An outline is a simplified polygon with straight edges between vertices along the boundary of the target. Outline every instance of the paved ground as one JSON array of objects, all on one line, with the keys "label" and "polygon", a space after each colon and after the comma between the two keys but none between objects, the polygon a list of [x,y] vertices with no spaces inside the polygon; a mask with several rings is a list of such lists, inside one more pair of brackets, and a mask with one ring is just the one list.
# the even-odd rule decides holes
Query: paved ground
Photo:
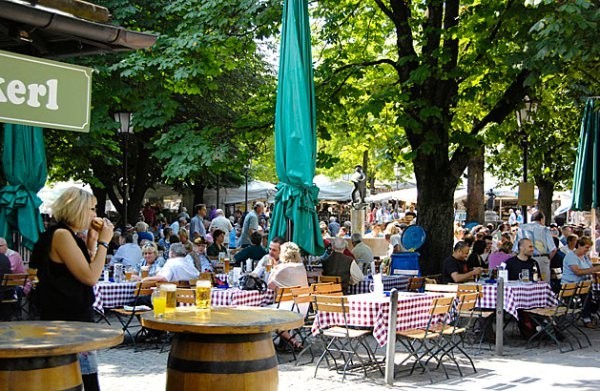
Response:
[{"label": "paved ground", "polygon": [[[388,387],[379,372],[371,372],[367,378],[359,374],[351,374],[342,384],[340,375],[321,367],[314,379],[314,364],[296,366],[292,363],[284,363],[291,359],[291,355],[280,355],[279,382],[281,390],[341,390],[372,390],[386,388],[408,390],[412,389],[431,390],[525,390],[529,391],[544,389],[595,391],[600,389],[600,330],[585,330],[592,341],[592,347],[561,354],[558,349],[549,344],[529,349],[524,348],[524,342],[519,339],[513,330],[507,332],[505,354],[499,358],[488,350],[473,356],[478,372],[474,374],[468,365],[461,365],[465,376],[461,378],[456,370],[450,371],[450,379],[446,379],[442,371],[435,372],[435,381],[432,385],[427,376],[419,373],[408,376],[402,373],[397,376],[393,387]],[[99,351],[101,388],[105,391],[116,390],[134,390],[153,391],[164,390],[168,352],[162,353],[151,345],[143,345],[144,350],[137,352],[130,345]],[[400,362],[404,356],[398,343],[396,363]],[[381,347],[377,353],[383,355]]]}]

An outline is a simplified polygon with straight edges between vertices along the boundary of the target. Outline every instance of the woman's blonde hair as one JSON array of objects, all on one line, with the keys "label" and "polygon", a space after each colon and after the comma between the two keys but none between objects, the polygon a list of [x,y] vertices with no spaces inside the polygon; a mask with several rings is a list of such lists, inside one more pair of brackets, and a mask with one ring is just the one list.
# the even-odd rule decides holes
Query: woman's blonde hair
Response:
[{"label": "woman's blonde hair", "polygon": [[142,249],[142,253],[146,252],[151,251],[157,256],[158,256],[158,251],[157,244],[153,242],[147,241],[149,242],[144,243],[141,248]]},{"label": "woman's blonde hair", "polygon": [[280,258],[281,263],[298,263],[302,262],[300,254],[300,249],[296,243],[292,242],[287,242],[281,245]]},{"label": "woman's blonde hair", "polygon": [[96,204],[96,199],[93,194],[77,187],[72,187],[65,190],[54,202],[51,207],[53,216],[58,222],[62,222],[79,230],[83,230],[88,228],[91,222],[91,218],[88,211],[94,209]]},{"label": "woman's blonde hair", "polygon": [[182,237],[184,237],[189,240],[189,235],[188,231],[184,228],[180,228],[178,232],[178,237],[179,235],[180,241],[182,241],[183,243]]}]

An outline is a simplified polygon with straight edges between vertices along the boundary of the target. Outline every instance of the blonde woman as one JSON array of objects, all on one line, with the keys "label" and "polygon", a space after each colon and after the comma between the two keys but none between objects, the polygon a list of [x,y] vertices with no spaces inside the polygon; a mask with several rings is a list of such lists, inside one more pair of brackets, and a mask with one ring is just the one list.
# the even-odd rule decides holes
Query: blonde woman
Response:
[{"label": "blonde woman", "polygon": [[281,287],[286,287],[299,286],[303,287],[308,286],[306,271],[300,255],[300,250],[297,244],[291,242],[287,242],[281,245],[280,256],[279,263],[273,268],[268,280],[268,287],[274,290]]},{"label": "blonde woman", "polygon": [[[281,245],[279,263],[274,266],[268,280],[268,288],[275,290],[279,288],[298,286],[304,287],[308,286],[307,276],[305,268],[300,255],[300,250],[297,244],[291,242],[287,242]],[[285,331],[280,334],[280,342],[277,349],[286,350],[288,346],[297,351],[301,351],[303,347],[300,342],[291,337],[290,333]],[[305,314],[308,309],[308,305],[300,308],[301,313]],[[285,302],[291,305],[285,309],[291,309],[292,302]],[[284,309],[283,304],[279,308]]]},{"label": "blonde woman", "polygon": [[[32,267],[37,268],[39,281],[37,288],[38,292],[40,316],[41,320],[57,320],[94,322],[92,305],[94,301],[93,285],[98,281],[104,267],[109,243],[113,235],[113,226],[109,220],[96,218],[96,199],[90,192],[74,187],[66,190],[52,205],[52,213],[58,223],[42,234],[35,246],[31,258]],[[97,365],[94,352],[83,352],[79,357],[85,391],[99,389],[97,374]],[[76,233],[87,230],[87,241],[82,240]]]},{"label": "blonde woman", "polygon": [[138,275],[134,277],[135,281],[140,279],[141,271],[141,266],[149,266],[148,276],[152,276],[156,275],[159,270],[163,267],[165,263],[165,259],[163,257],[159,257],[158,249],[156,243],[152,242],[146,242],[142,247],[142,254],[143,258],[136,264],[135,269],[137,274]]}]

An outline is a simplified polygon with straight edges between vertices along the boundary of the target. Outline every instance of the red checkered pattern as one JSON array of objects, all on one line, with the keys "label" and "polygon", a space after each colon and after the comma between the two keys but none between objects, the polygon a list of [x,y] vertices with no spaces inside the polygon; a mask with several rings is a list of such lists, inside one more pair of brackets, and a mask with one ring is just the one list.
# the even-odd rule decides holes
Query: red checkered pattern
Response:
[{"label": "red checkered pattern", "polygon": [[[526,309],[555,306],[557,303],[556,296],[552,291],[550,285],[544,282],[537,283],[509,283],[504,285],[504,310],[513,316],[518,319],[517,309]],[[496,302],[497,284],[483,284],[483,296],[480,300],[479,305],[483,308],[496,308]]]},{"label": "red checkered pattern", "polygon": [[260,307],[269,305],[274,302],[274,291],[269,289],[263,293],[255,290],[251,291],[241,290],[237,288],[230,288],[228,289],[212,289],[211,294],[211,305],[216,306],[255,306]]},{"label": "red checkered pattern", "polygon": [[[390,306],[389,298],[370,294],[348,295],[349,312],[347,316],[347,324],[352,327],[373,328],[373,335],[380,346],[385,345],[388,333],[387,327],[389,318]],[[425,327],[429,318],[429,312],[434,297],[443,297],[443,294],[431,293],[418,293],[400,292],[398,298],[397,330],[403,330],[420,327]],[[343,314],[319,311],[316,316],[312,328],[313,335],[317,333],[319,328],[326,328],[338,325],[344,325]]]},{"label": "red checkered pattern", "polygon": [[[400,275],[395,276],[383,276],[382,281],[383,279],[384,290],[389,291],[395,288],[399,291],[406,291],[408,284],[409,278],[412,276]],[[370,293],[369,287],[373,282],[372,278],[366,276],[364,280],[357,284],[349,286],[348,290],[348,294],[352,295],[359,294]]]},{"label": "red checkered pattern", "polygon": [[102,312],[104,308],[115,308],[124,306],[134,299],[136,282],[124,282],[120,283],[106,282],[98,282],[93,288],[95,296],[95,300],[93,306],[95,308]]}]

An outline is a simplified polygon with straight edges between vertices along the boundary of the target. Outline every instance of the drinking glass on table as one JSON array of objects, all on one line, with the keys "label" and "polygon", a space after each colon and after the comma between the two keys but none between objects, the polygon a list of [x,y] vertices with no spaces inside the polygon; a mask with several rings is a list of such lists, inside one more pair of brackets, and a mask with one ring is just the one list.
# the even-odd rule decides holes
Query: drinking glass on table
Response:
[{"label": "drinking glass on table", "polygon": [[230,265],[230,260],[229,258],[225,258],[223,259],[224,269],[224,273],[227,274],[229,273]]},{"label": "drinking glass on table", "polygon": [[167,298],[164,292],[158,288],[153,291],[151,298],[153,306],[154,314],[155,316],[160,317],[164,316],[166,310],[166,306]]},{"label": "drinking glass on table", "polygon": [[522,269],[520,273],[519,274],[519,280],[524,283],[526,283],[530,282],[529,270],[527,269]]},{"label": "drinking glass on table", "polygon": [[207,280],[198,280],[196,283],[196,307],[199,309],[210,309],[211,297],[211,282]]},{"label": "drinking glass on table", "polygon": [[149,276],[149,272],[150,266],[146,266],[148,265],[144,266],[141,266],[140,268],[141,278],[144,278]]},{"label": "drinking glass on table", "polygon": [[175,310],[177,301],[176,300],[176,290],[177,288],[175,284],[162,284],[160,288],[161,290],[165,292],[166,302],[166,312],[174,312]]},{"label": "drinking glass on table", "polygon": [[131,266],[127,266],[125,269],[125,279],[127,282],[131,281],[131,279],[133,272],[133,268]]}]

